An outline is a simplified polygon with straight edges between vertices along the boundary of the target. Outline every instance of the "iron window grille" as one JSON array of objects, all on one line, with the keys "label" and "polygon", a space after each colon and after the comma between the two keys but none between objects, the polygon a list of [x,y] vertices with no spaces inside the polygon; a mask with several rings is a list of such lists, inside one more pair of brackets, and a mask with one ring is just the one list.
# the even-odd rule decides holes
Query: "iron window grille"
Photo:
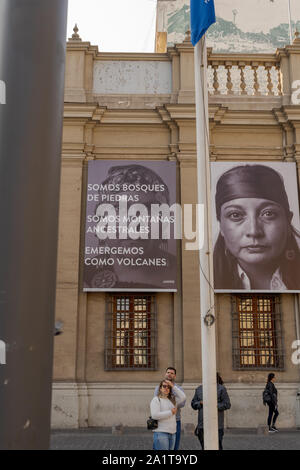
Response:
[{"label": "iron window grille", "polygon": [[232,327],[233,349],[233,367],[236,370],[249,369],[284,369],[284,355],[283,338],[280,297],[275,295],[238,295],[232,297]]},{"label": "iron window grille", "polygon": [[108,295],[106,302],[106,320],[105,343],[105,370],[157,370],[157,349],[156,300],[155,295]]}]

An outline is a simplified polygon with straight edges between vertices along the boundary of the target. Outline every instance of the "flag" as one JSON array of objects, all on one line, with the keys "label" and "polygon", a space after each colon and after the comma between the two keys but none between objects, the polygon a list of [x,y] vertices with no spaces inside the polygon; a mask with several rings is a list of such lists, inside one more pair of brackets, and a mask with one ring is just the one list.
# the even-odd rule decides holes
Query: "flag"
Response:
[{"label": "flag", "polygon": [[191,28],[191,41],[194,47],[210,26],[212,24],[216,22],[214,0],[190,0],[190,6]]}]

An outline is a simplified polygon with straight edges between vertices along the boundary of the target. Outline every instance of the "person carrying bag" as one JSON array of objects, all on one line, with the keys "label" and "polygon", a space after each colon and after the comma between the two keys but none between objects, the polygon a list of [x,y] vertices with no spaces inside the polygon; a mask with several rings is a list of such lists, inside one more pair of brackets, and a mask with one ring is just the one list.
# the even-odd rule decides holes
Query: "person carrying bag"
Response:
[{"label": "person carrying bag", "polygon": [[278,405],[277,390],[274,384],[275,378],[275,374],[271,372],[268,376],[267,382],[265,388],[263,392],[263,403],[264,405],[268,404],[269,410],[267,421],[267,424],[269,429],[269,433],[273,433],[278,432],[278,430],[275,425],[277,419],[279,414],[278,409]]},{"label": "person carrying bag", "polygon": [[169,380],[164,380],[160,382],[158,395],[153,398],[150,404],[151,416],[152,420],[158,420],[158,426],[153,431],[153,450],[174,450],[176,438],[176,421],[177,405],[186,400],[186,396],[182,390],[181,390]]}]

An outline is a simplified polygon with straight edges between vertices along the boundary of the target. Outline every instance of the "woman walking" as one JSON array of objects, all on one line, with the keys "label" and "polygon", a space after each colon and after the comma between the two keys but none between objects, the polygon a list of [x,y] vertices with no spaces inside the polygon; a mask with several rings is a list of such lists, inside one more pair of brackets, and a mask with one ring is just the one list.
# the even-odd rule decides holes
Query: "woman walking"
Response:
[{"label": "woman walking", "polygon": [[275,425],[277,419],[279,414],[278,409],[277,390],[274,384],[275,378],[275,374],[271,372],[268,376],[267,382],[264,393],[263,398],[264,405],[268,404],[269,412],[267,422],[270,433],[279,432]]},{"label": "woman walking", "polygon": [[151,413],[151,418],[158,420],[158,427],[154,430],[153,439],[153,450],[173,450],[175,445],[176,435],[176,419],[177,405],[186,400],[186,396],[182,390],[180,389],[169,380],[164,380],[160,382],[158,395],[153,398],[150,405]]}]

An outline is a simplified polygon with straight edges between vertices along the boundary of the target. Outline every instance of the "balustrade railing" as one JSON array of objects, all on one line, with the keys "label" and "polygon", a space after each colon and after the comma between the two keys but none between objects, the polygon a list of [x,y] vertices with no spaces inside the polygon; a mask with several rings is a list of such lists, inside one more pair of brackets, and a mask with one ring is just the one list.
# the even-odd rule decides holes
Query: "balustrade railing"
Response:
[{"label": "balustrade railing", "polygon": [[230,96],[234,95],[247,96],[282,96],[282,91],[280,61],[275,55],[270,54],[215,54],[208,50],[208,88],[210,95],[226,95]]}]

